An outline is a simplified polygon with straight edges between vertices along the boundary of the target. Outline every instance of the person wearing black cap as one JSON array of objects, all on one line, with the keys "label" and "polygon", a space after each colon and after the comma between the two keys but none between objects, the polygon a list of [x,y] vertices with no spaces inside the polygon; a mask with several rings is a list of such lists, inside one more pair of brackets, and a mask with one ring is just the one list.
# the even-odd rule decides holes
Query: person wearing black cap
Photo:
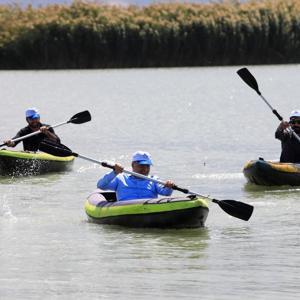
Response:
[{"label": "person wearing black cap", "polygon": [[36,131],[40,131],[42,133],[27,138],[23,140],[23,147],[24,151],[31,151],[35,152],[39,150],[38,149],[40,142],[47,139],[51,141],[56,143],[60,143],[60,139],[55,133],[53,129],[48,125],[40,123],[40,114],[36,108],[30,108],[25,111],[26,120],[28,125],[20,130],[16,135],[16,136],[9,140],[4,141],[5,144],[10,147],[14,147],[21,141],[13,142],[12,140],[29,134]]},{"label": "person wearing black cap", "polygon": [[280,158],[280,162],[289,163],[300,163],[300,141],[294,136],[289,128],[290,128],[300,137],[300,110],[293,110],[290,115],[290,122],[282,121],[280,124],[275,133],[275,138],[280,140],[281,142],[282,149]]},{"label": "person wearing black cap", "polygon": [[[157,195],[170,196],[172,193],[174,184],[171,180],[166,181],[164,185],[153,182],[146,179],[142,179],[134,176],[122,173],[124,169],[121,165],[115,163],[113,171],[108,173],[97,182],[97,187],[103,190],[112,190],[116,192],[117,199],[118,201],[135,199],[156,198],[159,196]],[[138,151],[133,154],[132,161],[132,168],[133,172],[148,176],[150,171],[150,167],[152,163],[151,155],[147,152],[142,151]]]}]

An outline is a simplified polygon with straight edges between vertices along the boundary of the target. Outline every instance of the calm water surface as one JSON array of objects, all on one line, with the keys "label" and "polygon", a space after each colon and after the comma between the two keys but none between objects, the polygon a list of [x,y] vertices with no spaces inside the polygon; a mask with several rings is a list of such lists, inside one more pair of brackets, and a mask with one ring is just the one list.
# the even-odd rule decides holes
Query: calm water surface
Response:
[{"label": "calm water surface", "polygon": [[[136,230],[88,223],[83,208],[84,200],[95,188],[97,180],[108,170],[79,159],[75,160],[73,172],[25,178],[0,178],[0,299],[235,299],[298,299],[300,295],[299,279],[300,251],[299,231],[300,221],[299,188],[262,188],[247,185],[241,170],[247,160],[259,158],[278,159],[281,144],[273,138],[278,121],[254,91],[243,83],[236,74],[238,67],[221,68],[203,68],[73,71],[0,72],[1,108],[0,139],[11,137],[25,124],[23,115],[26,108],[33,106],[39,107],[44,122],[54,124],[66,121],[77,112],[87,109],[92,113],[93,121],[80,125],[66,125],[56,130],[64,143],[77,153],[98,159],[116,161],[129,168],[131,155],[135,151],[141,149],[151,152],[154,162],[152,172],[164,179],[172,179],[179,185],[219,199],[235,199],[255,205],[255,212],[248,223],[231,217],[211,202],[206,228],[189,230]],[[287,119],[291,110],[300,107],[299,65],[284,66],[249,67],[257,79],[264,97]]]}]

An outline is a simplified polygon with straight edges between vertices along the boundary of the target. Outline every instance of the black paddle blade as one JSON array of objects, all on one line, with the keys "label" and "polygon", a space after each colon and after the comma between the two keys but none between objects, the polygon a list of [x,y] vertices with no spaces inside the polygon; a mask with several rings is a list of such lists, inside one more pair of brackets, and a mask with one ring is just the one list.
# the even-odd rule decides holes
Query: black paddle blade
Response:
[{"label": "black paddle blade", "polygon": [[91,121],[91,115],[87,110],[76,114],[72,117],[71,118],[68,122],[68,123],[79,124],[80,124]]},{"label": "black paddle blade", "polygon": [[44,141],[39,144],[39,150],[52,155],[57,156],[63,157],[72,156],[79,156],[75,153],[74,153],[67,147],[62,144],[57,144],[52,142],[46,141]]},{"label": "black paddle blade", "polygon": [[260,95],[261,95],[261,91],[260,93],[257,82],[253,75],[250,72],[247,68],[242,68],[238,70],[237,73],[246,84],[252,88]]},{"label": "black paddle blade", "polygon": [[249,220],[253,212],[254,207],[248,204],[241,202],[233,200],[220,200],[212,199],[212,202],[214,202],[218,204],[222,209],[230,215],[237,218],[247,221]]}]

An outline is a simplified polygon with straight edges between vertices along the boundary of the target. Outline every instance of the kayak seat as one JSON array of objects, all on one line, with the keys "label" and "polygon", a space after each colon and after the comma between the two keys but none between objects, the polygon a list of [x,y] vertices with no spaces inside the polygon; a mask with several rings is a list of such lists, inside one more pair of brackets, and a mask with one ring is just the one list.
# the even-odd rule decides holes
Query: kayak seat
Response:
[{"label": "kayak seat", "polygon": [[102,194],[107,201],[110,202],[115,202],[117,201],[116,194],[115,192],[109,192],[111,191],[105,192],[107,191],[101,191],[100,194]]}]

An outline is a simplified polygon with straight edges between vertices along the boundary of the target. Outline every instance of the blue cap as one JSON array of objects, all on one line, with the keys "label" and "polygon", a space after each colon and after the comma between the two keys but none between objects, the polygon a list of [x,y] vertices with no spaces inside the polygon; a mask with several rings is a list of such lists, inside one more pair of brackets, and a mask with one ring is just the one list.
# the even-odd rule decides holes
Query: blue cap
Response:
[{"label": "blue cap", "polygon": [[40,116],[38,110],[35,108],[31,108],[27,109],[25,113],[26,117],[26,118],[35,119],[40,118]]},{"label": "blue cap", "polygon": [[138,151],[134,153],[132,158],[132,162],[136,162],[141,165],[151,165],[153,164],[151,159],[151,155],[147,152],[142,151]]}]

